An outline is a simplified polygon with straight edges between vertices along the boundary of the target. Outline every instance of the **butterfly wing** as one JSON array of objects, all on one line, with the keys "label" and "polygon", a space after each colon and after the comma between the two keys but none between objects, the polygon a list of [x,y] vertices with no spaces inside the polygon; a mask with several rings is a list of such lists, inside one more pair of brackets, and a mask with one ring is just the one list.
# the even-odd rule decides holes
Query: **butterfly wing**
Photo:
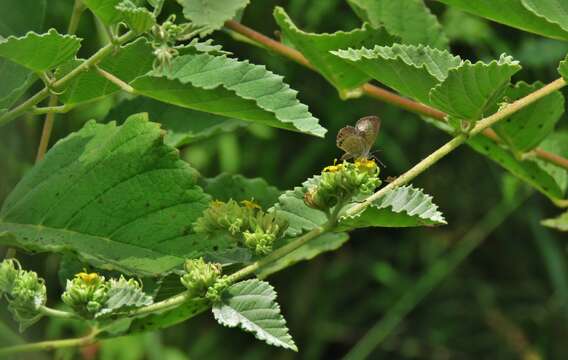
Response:
[{"label": "butterfly wing", "polygon": [[[361,132],[357,128],[350,126],[346,126],[339,131],[337,135],[336,142],[337,146],[342,150],[346,152],[351,157],[359,157],[363,155],[365,150],[365,141]],[[344,156],[342,159],[346,158]]]},{"label": "butterfly wing", "polygon": [[374,144],[379,132],[380,126],[380,119],[376,116],[367,116],[358,120],[354,128],[359,132],[364,143],[364,148],[361,155],[366,156],[369,154],[370,150]]}]

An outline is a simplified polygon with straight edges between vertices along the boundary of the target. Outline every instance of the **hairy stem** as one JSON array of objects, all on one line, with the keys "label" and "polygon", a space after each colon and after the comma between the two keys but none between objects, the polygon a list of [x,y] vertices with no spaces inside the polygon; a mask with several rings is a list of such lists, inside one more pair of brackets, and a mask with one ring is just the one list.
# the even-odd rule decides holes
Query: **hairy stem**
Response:
[{"label": "hairy stem", "polygon": [[[441,121],[446,121],[445,119],[447,114],[443,112],[428,106],[403,97],[394,93],[368,83],[361,86],[361,88],[364,94],[372,98],[379,100],[415,113],[429,117]],[[309,61],[302,53],[283,44],[233,20],[230,20],[225,23],[226,27],[247,38],[259,44],[263,47],[275,52],[315,71],[317,71]],[[538,148],[535,151],[536,156],[542,160],[563,168],[568,170],[568,159]],[[492,129],[487,129],[483,131],[483,135],[497,142],[501,141],[498,135]]]},{"label": "hairy stem", "polygon": [[48,306],[41,306],[39,310],[41,313],[47,316],[60,318],[67,319],[79,319],[77,315],[73,313],[59,310],[47,307]]},{"label": "hairy stem", "polygon": [[40,351],[48,351],[63,348],[74,347],[88,345],[94,342],[96,337],[96,331],[86,336],[79,338],[70,339],[54,340],[45,341],[27,344],[17,345],[8,347],[0,348],[0,357],[6,355],[25,352]]}]

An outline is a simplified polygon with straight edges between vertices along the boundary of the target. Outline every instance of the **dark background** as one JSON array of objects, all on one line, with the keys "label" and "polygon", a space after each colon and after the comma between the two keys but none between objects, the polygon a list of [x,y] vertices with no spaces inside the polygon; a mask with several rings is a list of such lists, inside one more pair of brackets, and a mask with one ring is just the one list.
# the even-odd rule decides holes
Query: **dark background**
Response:
[{"label": "dark background", "polygon": [[[547,199],[517,183],[496,164],[463,146],[416,179],[414,184],[433,196],[448,220],[448,226],[434,228],[361,230],[351,233],[351,240],[341,249],[273,275],[271,281],[280,295],[278,300],[300,350],[298,354],[265,345],[250,334],[217,325],[209,312],[162,332],[108,341],[99,346],[100,359],[292,359],[333,359],[342,357],[359,344],[372,352],[372,359],[545,359],[563,359],[568,352],[568,296],[567,235],[542,227],[538,222],[559,212]],[[342,154],[334,145],[337,130],[364,115],[377,114],[384,120],[376,146],[385,177],[399,175],[448,140],[448,136],[423,121],[419,116],[368,98],[344,101],[322,77],[280,56],[233,39],[230,34],[219,32],[212,37],[238,58],[265,65],[300,92],[298,96],[329,131],[326,140],[259,126],[250,126],[185,147],[181,155],[207,177],[223,172],[240,173],[250,177],[261,177],[281,189],[291,189]],[[438,16],[451,40],[452,52],[470,60],[491,60],[505,51],[520,61],[524,68],[513,80],[549,82],[557,77],[556,66],[568,50],[567,43],[546,39],[493,23],[429,2],[432,11]],[[264,34],[274,37],[277,28],[271,16],[274,5],[284,6],[297,25],[306,31],[331,32],[355,28],[361,24],[344,0],[309,1],[305,0],[277,1],[253,1],[245,12],[241,22]],[[27,118],[0,129],[0,201],[33,164],[41,129],[41,118]],[[116,98],[109,98],[58,116],[53,141],[79,128],[89,117],[103,121]],[[57,277],[58,257],[54,255],[20,255],[25,268],[36,270],[47,279],[51,305],[57,303],[61,290]],[[82,330],[43,320],[20,336],[29,342],[74,335]],[[72,1],[49,1],[45,28],[54,27],[64,33],[71,10]],[[84,41],[81,55],[88,56],[101,44],[91,13],[84,12],[77,35],[89,39]],[[8,337],[17,327],[3,308],[0,337]],[[62,358],[81,357],[75,352],[62,352]],[[365,338],[365,334],[376,325],[377,332]],[[565,118],[560,121],[560,127],[568,129]]]}]

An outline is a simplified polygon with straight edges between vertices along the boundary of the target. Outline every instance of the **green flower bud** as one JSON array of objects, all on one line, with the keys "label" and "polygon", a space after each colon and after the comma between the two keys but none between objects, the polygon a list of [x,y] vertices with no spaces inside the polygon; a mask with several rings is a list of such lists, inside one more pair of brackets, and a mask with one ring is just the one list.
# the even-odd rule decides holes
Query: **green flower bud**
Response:
[{"label": "green flower bud", "polygon": [[186,273],[180,278],[181,283],[185,286],[192,297],[197,297],[205,295],[207,289],[215,283],[221,274],[221,264],[207,263],[202,258],[197,259],[190,259],[185,261],[184,268]]},{"label": "green flower bud", "polygon": [[248,214],[247,208],[243,208],[235,201],[230,199],[227,203],[217,200],[210,203],[209,209],[206,209],[201,217],[194,223],[194,230],[198,233],[211,234],[220,231],[227,231],[233,236],[237,236],[243,231],[246,224],[246,218]]},{"label": "green flower bud", "polygon": [[71,280],[67,280],[66,290],[62,295],[63,302],[72,308],[77,313],[86,318],[93,318],[96,313],[103,307],[107,299],[107,294],[109,286],[104,277],[94,273],[87,274],[87,273],[82,272],[75,275],[75,277]]},{"label": "green flower bud", "polygon": [[273,247],[273,244],[275,240],[275,236],[271,234],[264,233],[262,229],[259,228],[253,233],[246,231],[243,233],[245,245],[256,253],[260,255],[265,255],[271,252]]},{"label": "green flower bud", "polygon": [[43,279],[37,277],[37,273],[31,271],[17,270],[17,275],[14,280],[8,297],[9,309],[17,320],[25,326],[35,322],[41,315],[39,311],[40,307],[46,303],[46,288]]},{"label": "green flower bud", "polygon": [[10,294],[19,271],[20,267],[18,262],[14,259],[4,259],[0,264],[0,297],[4,293]]},{"label": "green flower bud", "polygon": [[379,177],[380,169],[373,160],[365,159],[358,159],[353,163],[345,161],[341,164],[328,166],[323,170],[318,184],[308,189],[304,196],[304,200],[305,204],[313,208],[325,211],[339,204],[351,200],[355,195],[372,193],[381,183]]},{"label": "green flower bud", "polygon": [[286,220],[278,216],[277,212],[266,213],[262,211],[258,211],[255,216],[251,216],[249,219],[249,230],[243,232],[244,242],[245,246],[251,249],[260,255],[266,255],[272,251],[274,242],[282,236],[289,225]]}]

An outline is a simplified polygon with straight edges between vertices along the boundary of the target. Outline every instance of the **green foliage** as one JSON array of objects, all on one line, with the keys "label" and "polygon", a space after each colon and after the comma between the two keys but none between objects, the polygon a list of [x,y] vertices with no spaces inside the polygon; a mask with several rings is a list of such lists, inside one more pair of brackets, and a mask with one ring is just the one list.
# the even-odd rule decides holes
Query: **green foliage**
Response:
[{"label": "green foliage", "polygon": [[225,173],[210,179],[205,179],[205,183],[202,185],[204,190],[215,199],[226,202],[233,198],[236,201],[251,200],[258,204],[263,208],[268,208],[278,201],[281,192],[275,187],[268,184],[264,179],[258,178],[246,178],[241,175],[234,175]]},{"label": "green foliage", "polygon": [[250,0],[229,0],[221,2],[212,1],[190,0],[176,0],[183,6],[183,13],[185,17],[197,26],[204,28],[203,33],[207,33],[221,28],[226,21],[235,17],[239,11],[245,8],[248,4]]},{"label": "green foliage", "polygon": [[[444,3],[485,18],[526,31],[553,38],[568,40],[568,32],[556,23],[559,15],[553,15],[550,19],[546,16],[551,14],[550,9],[552,4],[562,2],[559,0],[513,0],[505,1],[481,0],[472,1],[468,0],[439,0]],[[541,10],[547,9],[546,13],[538,13],[533,10],[538,8]],[[543,3],[538,7],[537,3]]]},{"label": "green foliage", "polygon": [[568,20],[563,14],[568,13],[568,3],[562,0],[521,0],[523,5],[529,10],[538,16],[544,18],[549,22],[554,24],[558,24],[564,31],[568,32]]},{"label": "green foliage", "polygon": [[[144,74],[152,69],[152,48],[145,39],[139,39],[121,47],[117,50],[114,56],[103,59],[97,66],[102,69],[112,74],[127,83]],[[110,95],[118,91],[119,87],[100,75],[96,70],[91,68],[81,74],[68,83],[66,85],[60,97],[61,101],[66,104],[75,104],[92,100],[102,97]],[[64,64],[57,70],[56,75],[59,79],[84,62],[82,59],[74,59]],[[131,66],[134,62],[138,66]]]},{"label": "green foliage", "polygon": [[[182,264],[186,257],[196,256],[214,246],[224,247],[222,243],[206,241],[192,232],[191,225],[208,205],[209,197],[196,185],[197,175],[187,164],[179,160],[175,150],[162,143],[163,134],[156,123],[149,123],[145,115],[134,115],[120,127],[113,123],[102,125],[90,122],[80,131],[60,142],[47,154],[46,159],[37,166],[23,179],[5,202],[1,214],[0,230],[14,235],[1,238],[4,242],[36,251],[74,251],[87,261],[105,268],[141,274],[157,274]],[[167,228],[161,225],[168,222]]]},{"label": "green foliage", "polygon": [[214,56],[206,54],[180,56],[174,59],[169,67],[154,70],[150,75],[138,78],[132,84],[138,93],[169,103],[188,108],[260,123],[290,130],[295,130],[322,137],[326,131],[311,114],[306,107],[296,99],[296,92],[283,82],[282,77],[269,72],[265,67],[251,64],[247,61],[240,61],[222,56]]},{"label": "green foliage", "polygon": [[[403,227],[446,224],[446,221],[436,205],[432,201],[432,197],[424,193],[421,189],[417,189],[410,186],[404,186],[391,190],[382,197],[374,202],[362,212],[354,215],[341,217],[339,229],[345,231],[357,228],[372,227]],[[349,207],[344,211],[349,211]]]},{"label": "green foliage", "polygon": [[32,83],[36,81],[37,77],[29,70],[22,66],[5,59],[0,59],[0,76],[3,80],[3,84],[0,87],[0,114],[3,109],[7,109],[11,106],[22,96]]},{"label": "green foliage", "polygon": [[549,227],[562,231],[568,231],[568,211],[567,211],[555,218],[547,219],[542,221],[542,224]]},{"label": "green foliage", "polygon": [[382,0],[348,0],[349,4],[358,15],[365,21],[369,22],[372,26],[377,27],[384,26],[388,32],[399,37],[403,43],[412,44],[416,45],[421,44],[427,45],[433,48],[447,49],[449,41],[437,19],[424,4],[423,0],[400,0],[396,1]]},{"label": "green foliage", "polygon": [[395,44],[391,47],[383,47],[377,46],[372,49],[362,48],[358,50],[340,50],[333,53],[347,61],[351,62],[377,80],[402,93],[446,112],[455,117],[472,121],[478,120],[490,109],[496,104],[509,82],[512,75],[521,69],[518,63],[510,57],[504,55],[497,61],[493,61],[488,64],[480,62],[473,64],[468,61],[463,61],[447,52],[422,46],[411,46]]},{"label": "green foliage", "polygon": [[213,305],[213,313],[217,321],[221,324],[230,327],[240,326],[243,330],[253,333],[257,339],[264,341],[271,345],[278,346],[296,351],[298,350],[294,342],[288,332],[285,321],[280,312],[280,308],[276,301],[276,293],[273,287],[266,282],[254,279],[240,282],[229,287],[222,293],[222,298],[220,302]]},{"label": "green foliage", "polygon": [[156,23],[155,17],[151,12],[146,9],[141,7],[137,7],[131,0],[125,0],[116,6],[116,9],[120,14],[122,18],[129,28],[138,33],[143,33],[151,29]]},{"label": "green foliage", "polygon": [[0,37],[7,37],[11,35],[16,36],[21,36],[30,31],[41,32],[44,23],[47,4],[46,0],[24,0],[16,2],[9,0],[0,0],[0,13],[5,14],[9,14],[9,16],[2,16],[0,19]]},{"label": "green foliage", "polygon": [[[549,95],[537,102],[514,114],[503,122],[497,124],[493,127],[497,133],[506,143],[513,150],[518,153],[530,151],[540,144],[546,137],[554,131],[555,126],[560,119],[564,111],[565,104],[564,97],[561,92],[557,91]],[[519,82],[505,91],[505,98],[511,101],[521,98],[538,89],[542,88],[543,84],[538,82],[530,85],[524,82]]]},{"label": "green foliage", "polygon": [[104,24],[108,25],[112,25],[120,21],[122,16],[121,12],[117,11],[117,7],[123,0],[83,0],[84,5],[88,7]]},{"label": "green foliage", "polygon": [[36,72],[42,72],[50,70],[67,61],[74,58],[81,45],[81,39],[71,35],[61,35],[54,29],[50,29],[46,34],[38,34],[31,31],[22,37],[8,37],[0,42],[0,56],[8,59],[27,68]]},{"label": "green foliage", "polygon": [[104,304],[104,308],[97,313],[97,316],[106,316],[106,315],[149,305],[153,303],[152,297],[146,294],[143,290],[140,283],[134,279],[126,279],[122,276],[118,279],[110,279],[108,285],[108,289],[106,293],[106,300]]},{"label": "green foliage", "polygon": [[282,7],[276,7],[274,11],[274,17],[283,32],[285,39],[304,55],[317,70],[332,84],[337,88],[343,98],[347,98],[361,95],[361,91],[356,89],[370,79],[368,75],[331,54],[330,51],[347,48],[356,48],[377,45],[389,45],[395,42],[395,38],[387,33],[383,28],[374,28],[367,24],[360,28],[347,32],[340,31],[330,34],[324,34],[307,33],[297,28]]}]

